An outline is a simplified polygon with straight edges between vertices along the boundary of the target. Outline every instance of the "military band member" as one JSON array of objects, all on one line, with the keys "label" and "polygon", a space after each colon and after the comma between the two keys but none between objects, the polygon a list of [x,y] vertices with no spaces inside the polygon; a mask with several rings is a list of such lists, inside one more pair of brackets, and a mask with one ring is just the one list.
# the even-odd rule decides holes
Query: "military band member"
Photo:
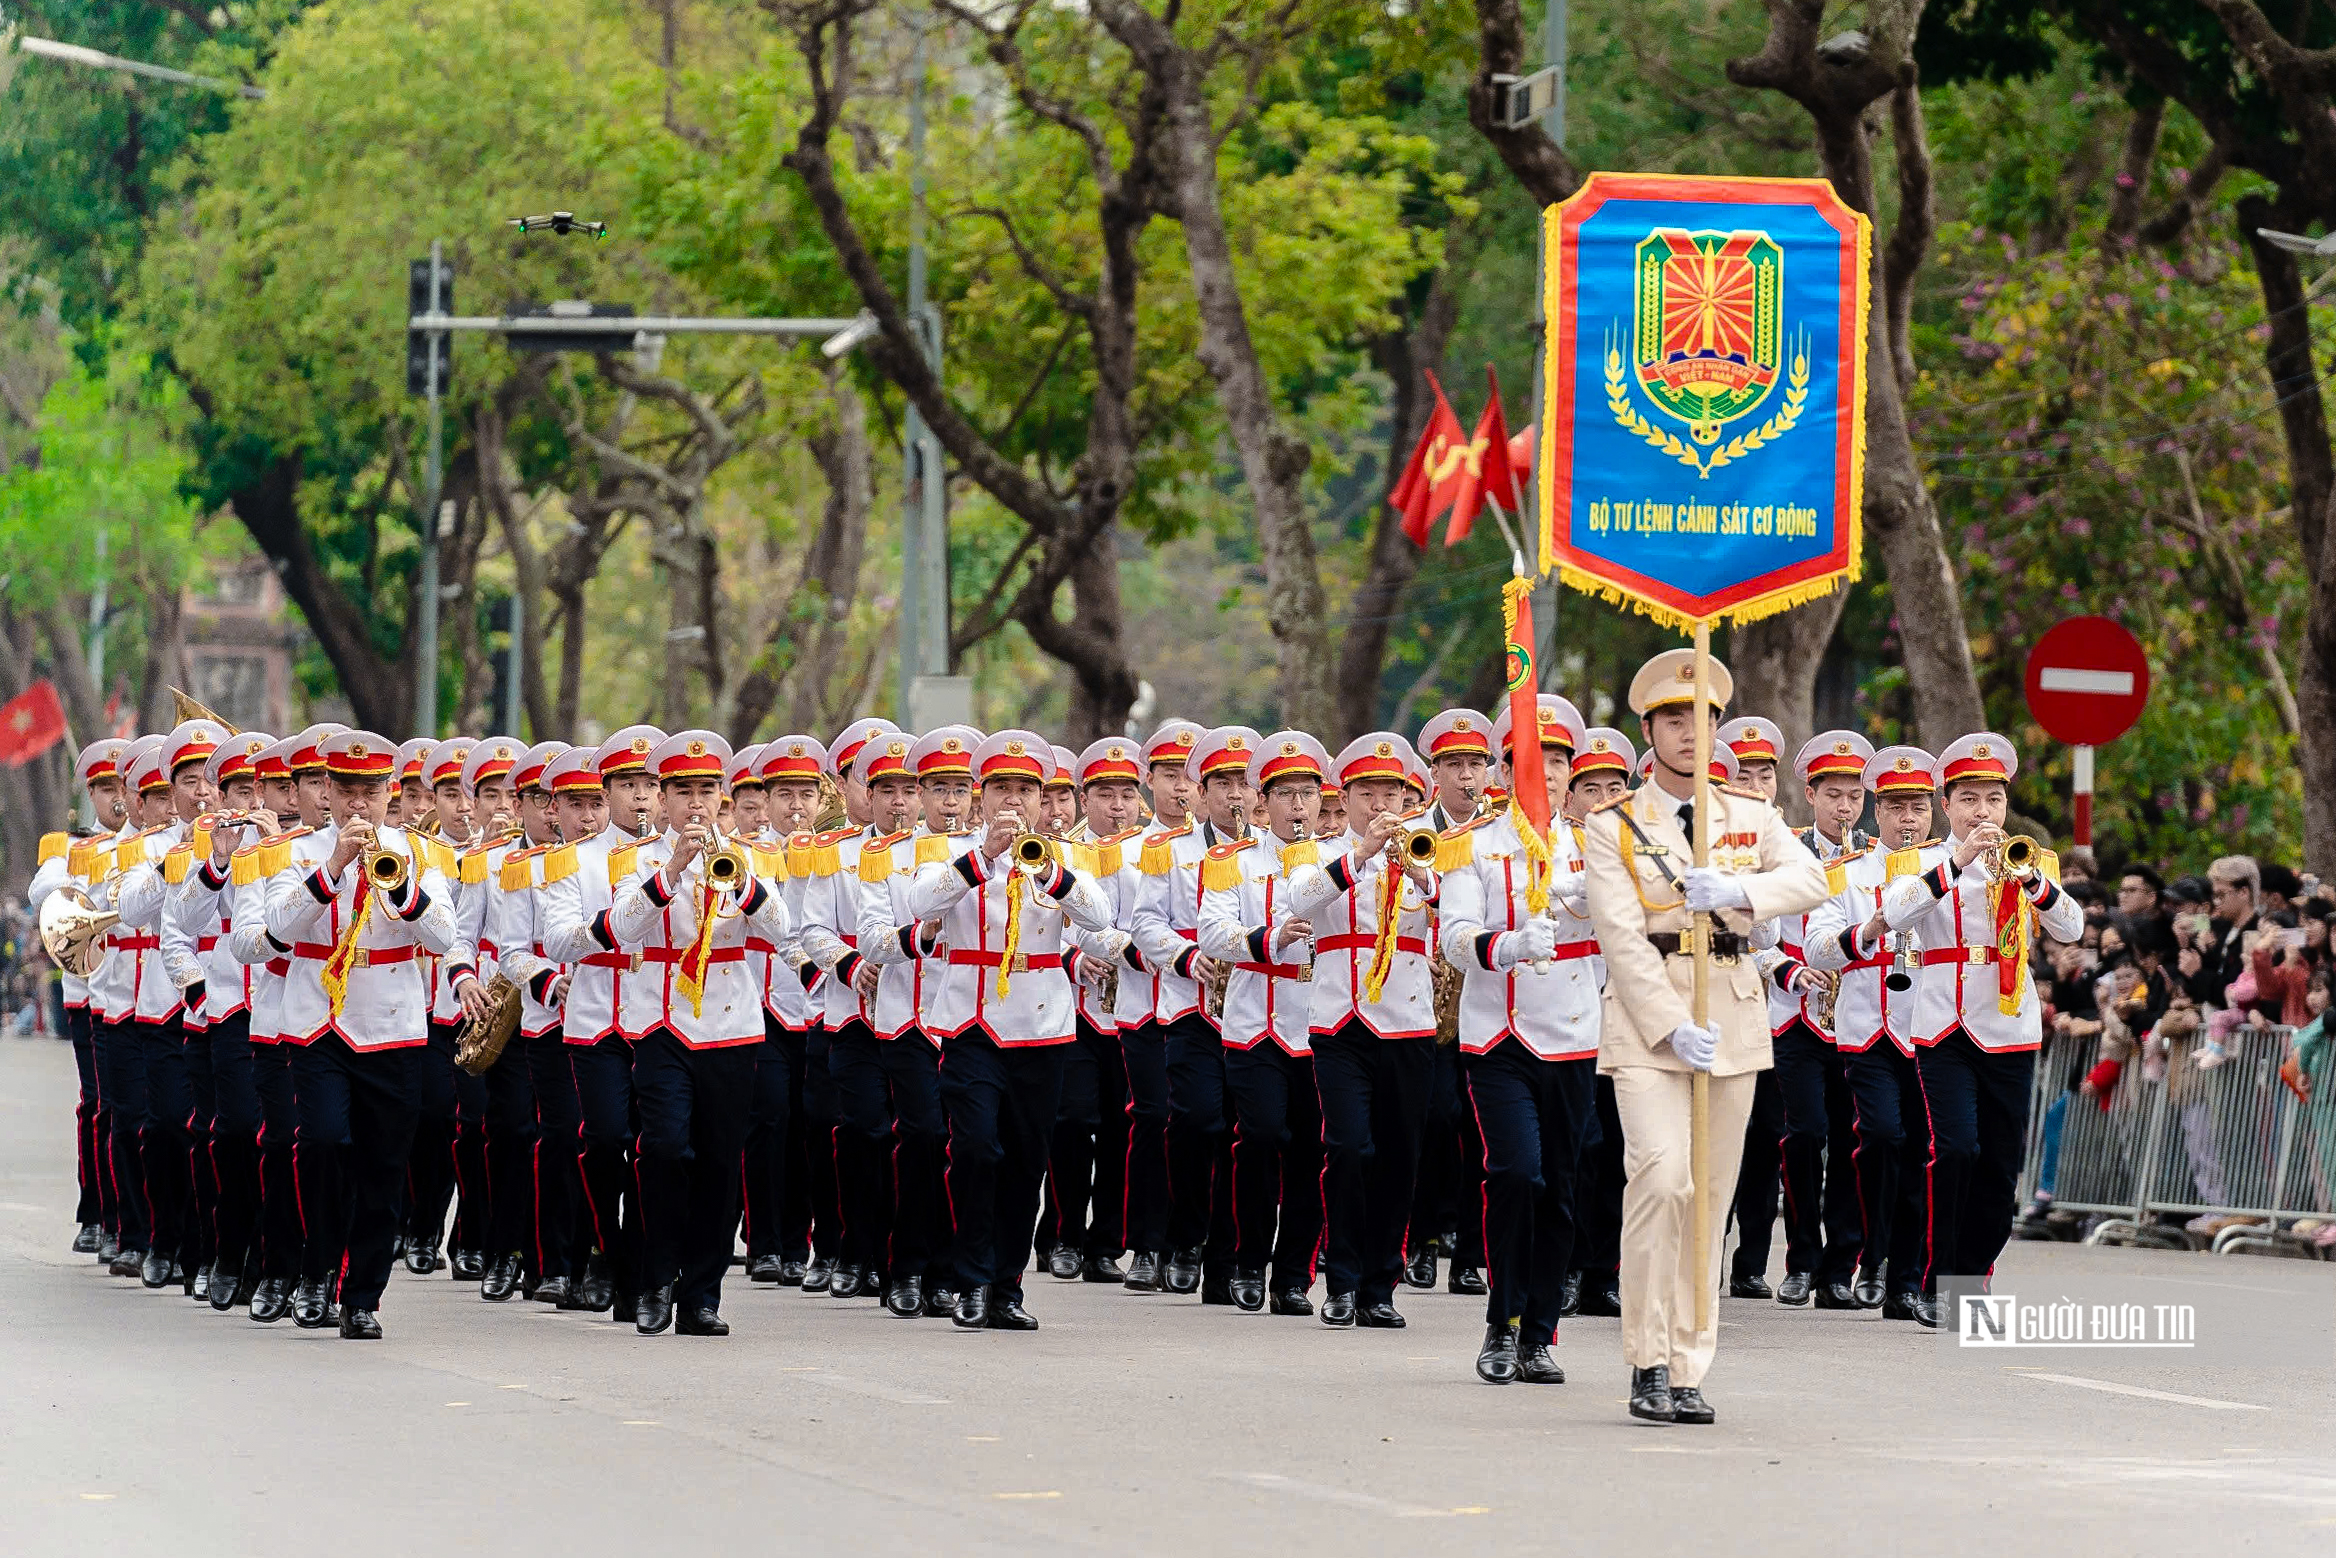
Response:
[{"label": "military band member", "polygon": [[1839,977],[1833,1013],[1835,1041],[1853,1101],[1851,1159],[1861,1207],[1862,1255],[1853,1295],[1861,1307],[1882,1307],[1886,1318],[1914,1319],[1921,1305],[1930,1153],[1929,1131],[1916,1069],[1912,1022],[1921,963],[1912,932],[1871,934],[1884,890],[1898,879],[1918,874],[1929,831],[1937,760],[1919,748],[1892,745],[1868,758],[1861,779],[1874,798],[1876,846],[1829,871],[1839,890],[1808,916],[1805,943],[1811,965]]},{"label": "military band member", "polygon": [[[1291,871],[1319,861],[1313,836],[1328,759],[1319,742],[1302,732],[1286,729],[1258,742],[1251,772],[1266,803],[1266,824],[1243,839],[1215,846],[1204,860],[1199,942],[1203,952],[1229,969],[1220,1024],[1234,1123],[1231,1188],[1236,1241],[1230,1296],[1242,1310],[1301,1316],[1314,1313],[1309,1296],[1322,1229],[1320,1104],[1311,1060],[1311,925],[1291,905]],[[1205,742],[1194,761],[1206,770],[1210,761]]]},{"label": "military band member", "polygon": [[425,770],[430,754],[439,743],[435,736],[418,736],[401,743],[397,755],[398,782],[392,800],[392,823],[414,832],[424,832],[433,824],[434,802]]},{"label": "military band member", "polygon": [[[1077,1005],[1075,1049],[1082,1052],[1093,1095],[1066,1100],[1053,1135],[1049,1158],[1048,1200],[1039,1239],[1054,1241],[1048,1267],[1056,1278],[1101,1283],[1125,1282],[1119,1258],[1126,1248],[1129,1121],[1126,1061],[1119,1034],[1118,1001],[1121,981],[1141,978],[1132,959],[1132,902],[1143,880],[1136,867],[1142,844],[1139,746],[1127,737],[1103,737],[1073,759],[1082,821],[1071,833],[1079,863],[1096,881],[1112,909],[1112,928],[1101,932],[1074,931],[1071,959]],[[1079,1061],[1066,1057],[1066,1072]]]},{"label": "military band member", "polygon": [[[1633,1371],[1630,1412],[1646,1420],[1709,1423],[1715,1415],[1699,1389],[1716,1352],[1717,1323],[1697,1329],[1690,1118],[1693,1075],[1709,1074],[1710,1272],[1718,1270],[1726,1207],[1733,1191],[1756,1074],[1772,1063],[1762,986],[1747,954],[1746,934],[1758,922],[1804,911],[1825,898],[1825,873],[1765,798],[1727,784],[1709,787],[1711,865],[1693,866],[1696,723],[1723,713],[1732,684],[1724,664],[1709,663],[1709,705],[1697,707],[1693,652],[1673,649],[1651,659],[1633,679],[1629,699],[1653,758],[1652,779],[1624,799],[1589,814],[1584,849],[1589,902],[1608,976],[1602,1013],[1599,1070],[1613,1078],[1627,1171],[1620,1275],[1625,1359]],[[1698,1025],[1691,1008],[1694,950],[1689,936],[1697,913],[1710,913],[1713,926],[1708,1019]]]},{"label": "military band member", "polygon": [[[105,953],[86,983],[101,1085],[109,1101],[111,1124],[109,1150],[121,1221],[117,1252],[107,1268],[112,1275],[142,1280],[154,1231],[141,1156],[141,1135],[148,1111],[146,1049],[132,1016],[142,948],[132,927],[118,923],[104,934]],[[121,750],[123,811],[119,825],[92,842],[88,898],[100,912],[117,910],[116,897],[123,878],[123,850],[131,850],[133,860],[143,857],[142,835],[151,805],[139,786],[145,777],[161,778],[148,760],[161,736],[148,734],[128,741]],[[166,781],[155,797],[166,799]],[[167,1281],[167,1255],[161,1279]]]},{"label": "military band member", "polygon": [[1039,1191],[1060,1094],[1063,1050],[1075,1037],[1074,999],[1063,961],[1068,926],[1096,932],[1110,928],[1108,903],[1095,883],[1045,850],[1027,862],[1016,843],[1027,833],[1053,760],[1050,745],[1027,731],[1009,730],[988,736],[974,754],[981,826],[969,849],[921,867],[903,903],[903,933],[921,939],[930,925],[938,968],[923,1024],[944,1045],[939,1084],[949,1120],[948,1190],[955,1221],[954,1257],[960,1284],[954,1321],[961,1328],[1032,1330],[1038,1325],[1023,1306],[1022,1277],[1035,1232]]},{"label": "military band member", "polygon": [[1213,1006],[1224,972],[1197,947],[1204,863],[1213,850],[1248,837],[1250,796],[1249,767],[1261,737],[1248,727],[1223,726],[1200,735],[1186,757],[1186,772],[1197,793],[1197,820],[1159,845],[1148,840],[1137,864],[1143,881],[1131,928],[1134,943],[1155,969],[1153,1023],[1162,1040],[1168,1082],[1169,1258],[1164,1285],[1174,1294],[1200,1291],[1203,1304],[1230,1304],[1234,1238],[1224,1051]]},{"label": "military band member", "polygon": [[1437,890],[1432,847],[1424,860],[1405,846],[1421,825],[1407,820],[1407,775],[1416,761],[1406,740],[1390,732],[1372,732],[1348,744],[1332,765],[1346,802],[1348,832],[1319,842],[1320,864],[1299,866],[1290,878],[1292,907],[1315,931],[1309,1022],[1323,1127],[1326,1287],[1321,1322],[1334,1327],[1400,1328],[1406,1323],[1391,1301],[1403,1268],[1403,1247],[1427,1102],[1435,1027],[1428,945]]},{"label": "military band member", "polygon": [[[410,1197],[402,1230],[407,1267],[422,1273],[437,1269],[442,1241],[447,1241],[449,1274],[457,1281],[480,1282],[485,1274],[485,1224],[484,1085],[454,1065],[455,1040],[465,1014],[449,968],[440,957],[424,956],[421,966],[430,1002],[429,1053],[417,1061],[419,1115],[409,1176]],[[472,800],[462,783],[462,771],[475,743],[468,737],[435,741],[423,755],[421,779],[427,795],[409,835],[454,888],[459,886],[460,858],[475,842],[470,820]],[[467,973],[469,953],[462,952],[457,967]],[[447,1226],[449,1208],[456,1213],[450,1241]],[[457,1190],[468,1190],[457,1205]]]},{"label": "military band member", "polygon": [[[1439,940],[1432,942],[1438,1031],[1419,1174],[1406,1239],[1405,1286],[1426,1290],[1435,1286],[1437,1247],[1450,1259],[1449,1288],[1455,1294],[1484,1295],[1483,1144],[1476,1119],[1462,1099],[1464,1083],[1456,1044],[1462,973],[1443,959]],[[1416,744],[1432,782],[1432,798],[1424,824],[1442,834],[1475,820],[1496,788],[1489,734],[1491,722],[1471,709],[1446,709],[1425,723]]]},{"label": "military band member", "polygon": [[177,1279],[193,1297],[207,1297],[208,1230],[195,1182],[193,1120],[209,1118],[211,1083],[208,1044],[191,1054],[184,1030],[184,989],[201,977],[191,938],[165,951],[164,909],[172,892],[171,874],[183,881],[188,856],[168,859],[186,840],[196,819],[217,799],[206,773],[207,761],[227,735],[223,728],[205,719],[176,726],[152,749],[137,772],[142,791],[160,779],[168,810],[160,826],[150,826],[116,851],[120,877],[114,905],[136,951],[129,1015],[145,1057],[146,1105],[140,1157],[155,1232],[141,1280],[151,1289]]},{"label": "military band member", "polygon": [[[1766,1277],[1779,1208],[1781,1159],[1785,1128],[1778,1073],[1772,1068],[1757,1074],[1732,1213],[1740,1238],[1732,1259],[1728,1293],[1733,1297],[1765,1300],[1778,1296]],[[1783,734],[1771,720],[1743,715],[1720,725],[1714,749],[1729,752],[1735,769],[1727,779],[1776,803]],[[1779,927],[1766,924],[1755,929],[1756,964],[1765,980],[1781,956],[1773,950]],[[1786,1283],[1802,1295],[1787,1302],[1806,1303],[1805,1284]]]},{"label": "military band member", "polygon": [[195,1196],[214,1255],[205,1281],[213,1308],[222,1312],[248,1301],[258,1279],[253,1238],[260,1192],[257,1154],[260,1113],[249,1028],[249,971],[230,947],[233,903],[231,872],[233,853],[244,841],[274,833],[274,818],[258,810],[254,759],[275,742],[265,733],[247,732],[223,739],[206,763],[205,777],[219,812],[250,814],[237,820],[206,818],[166,861],[165,951],[192,963],[172,971],[181,984],[190,1072],[199,1050],[211,1080],[208,1111],[198,1093],[193,1127]]},{"label": "military band member", "polygon": [[[1776,947],[1763,955],[1782,1136],[1779,1150],[1787,1244],[1786,1274],[1774,1293],[1778,1303],[1836,1309],[1859,1308],[1851,1283],[1860,1259],[1864,1228],[1850,1174],[1827,1173],[1827,1164],[1847,1165],[1855,1146],[1850,1130],[1851,1101],[1829,1014],[1837,1005],[1831,974],[1811,962],[1801,916],[1784,916],[1774,923]],[[1792,766],[1815,820],[1796,834],[1829,871],[1829,886],[1837,884],[1836,868],[1861,858],[1873,842],[1854,825],[1866,804],[1863,777],[1872,745],[1853,731],[1822,732],[1803,745]],[[1739,1247],[1737,1276],[1754,1270]],[[1761,1120],[1756,1104],[1755,1136]]]},{"label": "military band member", "polygon": [[1144,774],[1154,818],[1140,850],[1129,851],[1125,867],[1134,876],[1125,891],[1113,894],[1121,917],[1115,924],[1132,935],[1128,969],[1120,975],[1116,1013],[1130,1096],[1125,1229],[1131,1251],[1125,1286],[1131,1292],[1167,1292],[1172,1194],[1167,1136],[1171,1110],[1165,1030],[1158,1016],[1158,972],[1153,955],[1133,940],[1135,913],[1146,895],[1147,874],[1141,868],[1146,852],[1171,849],[1173,840],[1191,833],[1199,788],[1184,762],[1206,729],[1191,721],[1170,718],[1143,743]]},{"label": "military band member", "polygon": [[326,738],[317,748],[331,781],[333,825],[314,838],[319,859],[271,877],[265,911],[267,931],[291,956],[282,1003],[282,1037],[297,1047],[293,1062],[299,1115],[297,1170],[309,1230],[295,1322],[316,1325],[331,1261],[339,1265],[339,1333],[347,1339],[378,1339],[382,1333],[376,1314],[390,1273],[397,1198],[415,1133],[420,1061],[428,1045],[427,989],[415,956],[420,949],[443,956],[455,947],[457,932],[449,887],[427,852],[384,823],[396,749],[376,734],[352,730]]},{"label": "military band member", "polygon": [[[119,1252],[120,1216],[111,1161],[111,1114],[99,1066],[98,1026],[91,1011],[88,981],[68,969],[61,974],[67,1033],[71,1039],[79,1081],[76,1120],[78,1198],[74,1252],[98,1256],[100,1264],[110,1264]],[[75,781],[86,790],[96,823],[86,838],[56,832],[42,837],[37,868],[27,892],[27,909],[37,922],[48,895],[65,888],[86,899],[98,889],[96,858],[101,849],[110,855],[110,837],[126,820],[128,807],[120,763],[129,743],[109,736],[82,747],[76,761]]]},{"label": "military band member", "polygon": [[[1535,722],[1552,825],[1546,837],[1527,841],[1532,824],[1518,804],[1463,825],[1448,837],[1438,919],[1444,954],[1465,975],[1457,1040],[1466,1070],[1472,1114],[1481,1124],[1484,1158],[1484,1227],[1490,1275],[1486,1335],[1476,1370],[1487,1383],[1564,1383],[1565,1374],[1552,1355],[1574,1239],[1574,1188],[1581,1147],[1592,1126],[1601,980],[1577,836],[1562,816],[1571,756],[1585,737],[1579,714],[1565,698],[1541,694]],[[1511,774],[1516,734],[1505,707],[1491,731]]]},{"label": "military band member", "polygon": [[[565,843],[546,857],[540,906],[547,959],[567,967],[561,1026],[579,1102],[579,1171],[593,1237],[578,1304],[620,1323],[637,1320],[639,1211],[631,1148],[637,1131],[630,1039],[654,993],[635,968],[633,951],[618,940],[608,921],[617,884],[633,874],[635,858],[656,812],[657,780],[647,771],[650,754],[666,737],[653,726],[620,728],[596,749],[577,749],[555,760],[549,771]],[[588,763],[602,793],[596,803],[579,767]]]},{"label": "military band member", "polygon": [[788,734],[734,758],[732,792],[742,835],[784,855],[789,871],[781,889],[796,939],[784,949],[750,944],[750,965],[760,958],[765,999],[765,1038],[757,1053],[755,1095],[743,1165],[749,1280],[776,1281],[785,1262],[785,1208],[791,1199],[802,1200],[802,1188],[789,1186],[803,1153],[791,1130],[801,1108],[795,1084],[807,1032],[817,1020],[816,971],[800,944],[815,845],[812,830],[819,803],[820,779],[829,761],[825,746],[807,734]]},{"label": "military band member", "polygon": [[[1935,1301],[1941,1277],[1985,1279],[2008,1237],[2014,1212],[2014,1186],[2023,1157],[2035,1053],[2042,1041],[2040,1002],[2027,964],[2036,935],[2072,943],[2083,934],[2083,908],[2059,888],[2057,857],[2030,842],[2031,860],[2020,863],[2003,828],[2019,759],[2013,744],[1995,732],[1960,737],[1940,753],[1940,783],[1948,837],[1922,853],[1920,873],[1891,882],[1882,895],[1881,917],[1890,931],[1916,935],[1922,963],[1912,1020],[1918,1075],[1933,1141],[1924,1295]],[[1936,1304],[1925,1303],[1915,1317],[1928,1326],[1939,1322]]]},{"label": "military band member", "polygon": [[[1599,1074],[1595,1080],[1595,1122],[1585,1141],[1576,1187],[1576,1268],[1570,1276],[1563,1314],[1620,1317],[1619,1267],[1624,1181],[1622,1134],[1611,1077]],[[1634,742],[1613,727],[1589,727],[1575,751],[1563,811],[1578,833],[1589,812],[1630,792],[1638,760]],[[1603,985],[1603,959],[1595,964]]]}]

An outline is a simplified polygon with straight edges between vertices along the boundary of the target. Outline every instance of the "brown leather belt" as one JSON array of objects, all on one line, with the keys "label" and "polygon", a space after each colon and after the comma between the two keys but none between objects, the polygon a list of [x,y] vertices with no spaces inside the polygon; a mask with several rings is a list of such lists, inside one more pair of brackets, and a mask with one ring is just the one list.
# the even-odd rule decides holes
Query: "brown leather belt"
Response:
[{"label": "brown leather belt", "polygon": [[[1650,945],[1664,956],[1693,955],[1696,949],[1693,933],[1662,932],[1648,934],[1647,939]],[[1715,931],[1710,934],[1710,952],[1716,958],[1740,958],[1746,950],[1746,938],[1738,932]]]}]

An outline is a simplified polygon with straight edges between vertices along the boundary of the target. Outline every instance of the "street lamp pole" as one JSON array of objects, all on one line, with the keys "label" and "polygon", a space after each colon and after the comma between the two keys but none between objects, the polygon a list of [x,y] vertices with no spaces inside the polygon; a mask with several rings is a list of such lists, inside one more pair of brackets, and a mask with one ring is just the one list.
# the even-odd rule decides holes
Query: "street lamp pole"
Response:
[{"label": "street lamp pole", "polygon": [[[904,725],[915,731],[970,719],[970,699],[965,685],[949,677],[950,628],[944,459],[940,442],[912,401],[907,408],[904,444],[903,571],[899,624],[899,702]],[[942,360],[940,312],[929,303],[926,240],[926,37],[919,26],[912,55],[913,82],[910,109],[911,201],[908,265],[908,320],[928,365],[938,379]]]},{"label": "street lamp pole", "polygon": [[[443,356],[448,344],[444,331],[434,330],[428,334],[429,368],[427,387],[428,432],[424,500],[421,517],[421,545],[416,622],[415,736],[435,736],[437,727],[438,621],[439,611],[438,546],[443,476],[443,410],[440,381]],[[442,240],[433,240],[430,252],[429,306],[433,316],[441,313]]]}]

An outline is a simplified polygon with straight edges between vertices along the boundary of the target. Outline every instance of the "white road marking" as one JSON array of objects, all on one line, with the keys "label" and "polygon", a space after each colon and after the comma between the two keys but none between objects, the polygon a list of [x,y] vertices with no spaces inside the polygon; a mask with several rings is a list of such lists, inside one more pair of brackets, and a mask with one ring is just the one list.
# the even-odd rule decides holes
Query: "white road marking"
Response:
[{"label": "white road marking", "polygon": [[1315,1501],[1401,1518],[1442,1518],[1461,1513],[1483,1513],[1484,1507],[1441,1508],[1405,1503],[1331,1486],[1263,1472],[1222,1473],[1227,1479],[1266,1490],[1286,1493]]},{"label": "white road marking", "polygon": [[0,1201],[0,1210],[46,1215],[50,1209],[42,1206],[12,1201]]},{"label": "white road marking", "polygon": [[2130,696],[2134,689],[2134,675],[2129,672],[2094,670],[2065,667],[2044,667],[2039,674],[2040,690]]},{"label": "white road marking", "polygon": [[2169,1392],[2143,1387],[2050,1372],[2020,1370],[2016,1377],[2048,1381],[2113,1394],[2218,1410],[2269,1410],[2265,1406]]}]

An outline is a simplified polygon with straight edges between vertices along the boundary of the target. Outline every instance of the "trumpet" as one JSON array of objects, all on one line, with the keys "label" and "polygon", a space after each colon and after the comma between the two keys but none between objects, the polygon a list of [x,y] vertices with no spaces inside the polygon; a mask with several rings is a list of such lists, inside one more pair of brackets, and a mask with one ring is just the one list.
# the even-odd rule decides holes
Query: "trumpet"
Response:
[{"label": "trumpet", "polygon": [[1983,858],[1986,870],[1991,880],[1999,882],[2009,879],[2024,879],[2034,873],[2039,846],[2034,838],[2024,835],[2013,835],[1990,846]]},{"label": "trumpet", "polygon": [[713,831],[715,847],[706,860],[706,879],[711,886],[727,891],[740,891],[753,874],[753,862],[746,849],[737,840]]},{"label": "trumpet", "polygon": [[1892,992],[1902,993],[1913,986],[1915,973],[1921,966],[1922,949],[1916,935],[1910,930],[1897,933],[1892,939],[1892,962],[1884,977],[1885,986]]},{"label": "trumpet", "polygon": [[1053,858],[1050,841],[1043,835],[1033,832],[1024,832],[1016,835],[1008,851],[1015,869],[1034,878],[1044,873]]},{"label": "trumpet", "polygon": [[1438,833],[1431,827],[1417,827],[1398,835],[1391,845],[1401,860],[1411,866],[1430,866],[1435,859],[1438,851]]}]

